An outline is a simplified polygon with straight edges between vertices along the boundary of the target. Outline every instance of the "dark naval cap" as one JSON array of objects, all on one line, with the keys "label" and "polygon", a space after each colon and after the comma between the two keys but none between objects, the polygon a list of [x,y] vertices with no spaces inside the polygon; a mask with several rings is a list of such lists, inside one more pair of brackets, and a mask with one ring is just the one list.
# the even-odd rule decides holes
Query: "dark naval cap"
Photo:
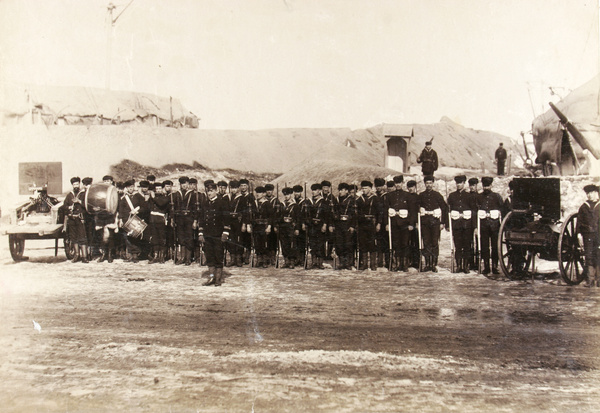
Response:
[{"label": "dark naval cap", "polygon": [[72,184],[77,182],[81,182],[81,179],[78,177],[73,177],[70,179],[70,183]]},{"label": "dark naval cap", "polygon": [[140,180],[139,186],[143,188],[149,188],[149,184],[150,185],[148,181],[146,180],[142,180],[141,182]]},{"label": "dark naval cap", "polygon": [[433,182],[435,180],[433,176],[432,175],[428,175],[424,177],[424,182]]},{"label": "dark naval cap", "polygon": [[492,185],[493,179],[492,177],[482,177],[481,181],[483,186],[486,187],[488,187]]},{"label": "dark naval cap", "polygon": [[364,181],[361,181],[361,187],[371,187],[371,189],[373,185],[372,182],[366,180],[362,180]]},{"label": "dark naval cap", "polygon": [[222,187],[228,187],[228,183],[225,181],[222,180],[217,183],[217,186]]},{"label": "dark naval cap", "polygon": [[415,187],[417,186],[417,182],[415,180],[411,180],[409,181],[408,181],[406,185],[407,187],[408,188]]},{"label": "dark naval cap", "polygon": [[112,176],[108,175],[104,175],[106,176],[103,176],[102,180],[105,181],[112,181],[114,180]]},{"label": "dark naval cap", "polygon": [[318,183],[315,183],[311,185],[311,191],[320,190],[322,189],[322,185]]},{"label": "dark naval cap", "polygon": [[394,176],[393,179],[394,183],[402,183],[404,179],[402,175],[397,175],[399,176]]},{"label": "dark naval cap", "polygon": [[173,184],[174,183],[170,180],[166,180],[164,181],[163,182],[163,186],[167,186],[168,185],[172,186]]},{"label": "dark naval cap", "polygon": [[124,182],[123,185],[124,188],[130,187],[135,185],[135,181],[133,180],[128,180]]},{"label": "dark naval cap", "polygon": [[387,180],[386,185],[389,188],[393,188],[395,186],[395,182],[393,181],[388,181]]},{"label": "dark naval cap", "polygon": [[258,193],[265,193],[266,191],[265,187],[261,186],[257,186],[259,187],[256,187],[255,192]]},{"label": "dark naval cap", "polygon": [[299,193],[303,192],[303,187],[300,185],[294,185],[292,189],[293,189],[294,192],[298,192]]},{"label": "dark naval cap", "polygon": [[286,187],[282,189],[283,196],[284,195],[289,195],[293,193],[293,189],[288,187]]},{"label": "dark naval cap", "polygon": [[454,179],[457,184],[466,182],[466,176],[464,175],[457,175],[459,176],[455,176]]},{"label": "dark naval cap", "polygon": [[479,179],[475,177],[468,179],[468,183],[471,187],[473,185],[477,185],[479,183]]},{"label": "dark naval cap", "polygon": [[270,184],[266,184],[265,186],[265,190],[268,191],[273,191],[275,189],[274,185]]},{"label": "dark naval cap", "polygon": [[204,186],[207,191],[210,190],[216,190],[217,188],[217,184],[214,183],[214,181],[210,180],[210,182],[206,182],[205,180]]},{"label": "dark naval cap", "polygon": [[239,184],[242,185],[249,185],[249,183],[248,179],[244,178],[243,178],[239,180]]},{"label": "dark naval cap", "polygon": [[197,184],[198,182],[199,181],[195,178],[190,178],[189,181],[190,184]]},{"label": "dark naval cap", "polygon": [[589,184],[585,186],[584,186],[583,190],[584,190],[586,194],[592,192],[600,192],[599,189],[599,185]]},{"label": "dark naval cap", "polygon": [[349,189],[349,185],[347,183],[343,182],[339,184],[338,185],[338,191],[341,190],[347,190]]},{"label": "dark naval cap", "polygon": [[93,181],[93,178],[89,177],[84,177],[86,178],[83,178],[81,182],[82,182],[83,185],[91,185]]},{"label": "dark naval cap", "polygon": [[231,180],[229,184],[230,188],[239,188],[240,185],[238,181],[236,180]]},{"label": "dark naval cap", "polygon": [[187,176],[183,176],[179,178],[179,182],[180,184],[187,183],[189,182],[189,178]]},{"label": "dark naval cap", "polygon": [[155,181],[156,179],[155,175],[151,174],[147,175],[146,179],[149,181]]},{"label": "dark naval cap", "polygon": [[321,183],[321,187],[326,187],[324,186],[330,187],[332,186],[331,182],[327,180],[323,180]]},{"label": "dark naval cap", "polygon": [[380,187],[385,186],[386,183],[384,179],[382,178],[375,178],[374,180],[374,184],[376,187]]}]

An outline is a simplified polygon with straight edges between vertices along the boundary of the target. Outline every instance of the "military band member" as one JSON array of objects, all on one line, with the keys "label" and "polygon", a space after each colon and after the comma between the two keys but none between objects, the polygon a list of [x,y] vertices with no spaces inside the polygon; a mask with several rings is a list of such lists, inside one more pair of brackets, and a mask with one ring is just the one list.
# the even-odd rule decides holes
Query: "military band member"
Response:
[{"label": "military band member", "polygon": [[320,269],[324,269],[323,263],[325,252],[326,233],[330,222],[329,208],[329,204],[323,199],[321,189],[321,183],[316,183],[311,186],[312,198],[310,202],[308,228],[308,232],[312,263],[312,268]]},{"label": "military band member", "polygon": [[151,192],[151,196],[149,202],[150,215],[149,220],[149,240],[152,246],[154,253],[154,257],[148,263],[165,263],[167,252],[167,230],[169,219],[170,202],[165,193],[163,183],[158,182],[154,184],[154,191]]},{"label": "military band member", "polygon": [[156,183],[156,179],[155,175],[151,174],[147,175],[146,179],[151,187],[153,185]]},{"label": "military band member", "polygon": [[73,177],[70,181],[72,185],[72,190],[67,195],[63,203],[63,209],[65,218],[63,230],[66,234],[67,239],[74,245],[74,253],[73,263],[80,260],[84,263],[89,263],[87,244],[87,235],[84,221],[85,219],[84,213],[83,196],[86,193],[80,189],[81,181],[79,177]]},{"label": "military band member", "polygon": [[373,271],[377,271],[377,259],[376,236],[381,228],[382,207],[379,203],[377,196],[371,192],[373,184],[369,181],[361,181],[362,195],[357,199],[358,217],[358,228],[359,270],[365,270],[369,267]]},{"label": "military band member", "polygon": [[93,216],[96,234],[97,232],[97,237],[100,241],[101,251],[101,255],[98,262],[108,261],[108,263],[113,263],[116,245],[116,241],[119,232],[117,215],[116,213],[112,214],[107,211],[99,211]]},{"label": "military band member", "polygon": [[265,193],[265,198],[271,205],[273,217],[273,227],[271,232],[268,236],[267,254],[271,265],[275,267],[276,259],[276,255],[279,248],[278,243],[279,245],[278,227],[279,217],[281,213],[281,203],[278,198],[274,193],[275,187],[271,184],[266,184],[265,187],[266,195]]},{"label": "military band member", "polygon": [[147,205],[144,196],[139,192],[135,192],[135,183],[132,179],[124,183],[125,189],[125,193],[119,203],[119,228],[122,228],[126,234],[127,251],[129,255],[128,261],[135,263],[139,261],[142,250],[142,243],[140,237],[133,236],[135,234],[127,233],[127,228],[124,228],[126,223],[133,215],[137,215],[141,219],[147,215]]},{"label": "military band member", "polygon": [[226,200],[222,197],[217,196],[217,186],[213,183],[205,184],[206,194],[199,209],[199,225],[198,229],[199,233],[199,241],[204,244],[204,251],[210,275],[214,275],[203,285],[212,285],[219,286],[224,282],[223,271],[224,249],[224,244],[228,239],[230,226],[229,225],[229,217],[230,217]]},{"label": "military band member", "polygon": [[303,196],[304,188],[300,185],[296,185],[292,187],[294,199],[300,210],[300,222],[299,220],[300,227],[296,239],[296,243],[295,247],[296,251],[295,255],[296,259],[295,264],[296,266],[304,264],[308,241],[307,227],[309,214],[309,205]]},{"label": "military band member", "polygon": [[217,183],[217,192],[220,197],[226,197],[227,195],[227,189],[229,185],[227,185],[229,184],[225,181],[222,180]]},{"label": "military band member", "polygon": [[[190,195],[191,201],[189,202],[193,205],[193,209],[197,215],[198,214],[203,200],[207,195],[203,192],[198,191],[198,182],[196,178],[190,178],[189,183],[189,188],[191,191]],[[192,250],[191,261],[196,262],[200,265],[202,265],[201,253],[200,252],[202,247],[199,241],[198,232],[196,231],[197,227],[193,227],[194,246]],[[215,183],[211,180],[204,181],[204,187],[211,183]]]},{"label": "military band member", "polygon": [[352,236],[356,229],[357,225],[357,205],[354,198],[349,196],[349,185],[343,182],[338,185],[338,197],[333,215],[333,219],[335,223],[336,244],[336,253],[339,259],[339,263],[337,269],[352,269],[354,260]]},{"label": "military band member", "polygon": [[256,195],[256,211],[253,215],[254,219],[253,220],[252,230],[255,253],[257,257],[256,267],[268,268],[270,262],[268,244],[268,238],[272,231],[273,225],[273,209],[271,204],[267,199],[265,194],[266,190],[264,186],[260,186],[255,189]]},{"label": "military band member", "polygon": [[490,274],[490,243],[491,245],[491,252],[492,270],[493,274],[499,274],[498,265],[498,236],[501,219],[503,215],[503,199],[499,194],[492,191],[491,186],[493,181],[493,177],[482,177],[483,192],[477,196],[477,201],[481,246],[481,257],[483,260],[484,268],[482,274]]},{"label": "military band member", "polygon": [[95,223],[94,216],[90,213],[89,213],[85,207],[85,194],[89,189],[93,182],[93,178],[89,177],[86,177],[81,180],[81,186],[80,197],[83,203],[84,209],[83,207],[84,223],[86,232],[87,242],[88,256],[90,260],[93,259],[94,255],[97,255],[99,251],[99,241],[95,229]]},{"label": "military band member", "polygon": [[109,184],[111,185],[115,185],[114,178],[110,175],[104,175],[102,179],[103,183]]},{"label": "military band member", "polygon": [[293,196],[293,188],[285,187],[282,191],[285,199],[281,205],[281,213],[279,216],[279,235],[282,253],[284,258],[283,268],[287,268],[294,269],[296,258],[296,244],[301,225],[301,214],[300,207],[296,202]]},{"label": "military band member", "polygon": [[439,243],[441,227],[447,228],[448,224],[448,207],[442,195],[433,189],[434,181],[434,177],[430,175],[424,178],[426,190],[419,194],[419,205],[421,217],[421,228],[423,244],[423,255],[425,259],[425,266],[422,271],[428,271],[437,272],[437,265],[439,253]]},{"label": "military band member", "polygon": [[410,251],[409,246],[410,236],[417,223],[418,204],[415,198],[402,189],[403,176],[394,176],[395,190],[387,195],[385,201],[384,210],[387,211],[392,227],[387,229],[391,231],[392,245],[395,263],[392,267],[392,270],[408,271],[410,259],[409,253]]},{"label": "military band member", "polygon": [[460,272],[469,273],[469,269],[471,262],[471,245],[473,238],[473,232],[476,225],[476,219],[477,207],[476,200],[472,197],[470,193],[464,190],[466,179],[466,175],[459,175],[454,178],[457,189],[449,195],[447,201],[450,212],[450,222],[455,252],[456,272]]},{"label": "military band member", "polygon": [[588,287],[600,287],[599,268],[600,238],[599,225],[600,219],[599,186],[591,184],[583,188],[586,194],[587,200],[583,203],[579,209],[577,219],[576,230],[579,240],[583,245],[584,249],[586,285]]}]

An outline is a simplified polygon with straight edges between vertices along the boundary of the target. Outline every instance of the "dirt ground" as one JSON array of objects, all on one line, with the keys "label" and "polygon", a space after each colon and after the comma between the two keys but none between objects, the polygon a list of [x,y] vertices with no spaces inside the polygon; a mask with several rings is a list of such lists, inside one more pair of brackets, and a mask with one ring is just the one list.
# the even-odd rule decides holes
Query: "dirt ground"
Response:
[{"label": "dirt ground", "polygon": [[[56,259],[44,241],[27,241],[25,253],[31,257],[27,262],[13,263],[8,252],[6,237],[0,237],[0,404],[6,412],[114,412],[160,411],[165,412],[277,412],[316,411],[339,412],[394,411],[592,412],[600,410],[600,289],[562,286],[553,270],[533,280],[517,282],[489,279],[477,274],[453,274],[442,268],[439,273],[402,273],[317,270],[232,269],[223,287],[201,287],[203,268],[141,263],[66,263],[62,250]],[[448,235],[443,233],[441,267],[448,267]],[[33,319],[41,326],[41,332],[34,329]]]}]

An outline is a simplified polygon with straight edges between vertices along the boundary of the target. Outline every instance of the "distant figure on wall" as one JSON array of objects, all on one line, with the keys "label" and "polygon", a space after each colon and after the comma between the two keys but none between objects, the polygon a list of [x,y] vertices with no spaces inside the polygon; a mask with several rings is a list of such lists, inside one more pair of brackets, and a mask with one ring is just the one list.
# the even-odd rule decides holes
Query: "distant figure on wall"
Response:
[{"label": "distant figure on wall", "polygon": [[434,172],[438,169],[438,157],[436,151],[432,149],[432,139],[426,142],[426,145],[417,159],[417,163],[422,163],[422,172],[424,176],[433,176]]},{"label": "distant figure on wall", "polygon": [[507,153],[503,146],[503,143],[500,143],[498,148],[496,149],[495,154],[495,161],[497,165],[497,175],[501,176],[505,174],[504,170],[505,168],[505,164],[507,157]]}]

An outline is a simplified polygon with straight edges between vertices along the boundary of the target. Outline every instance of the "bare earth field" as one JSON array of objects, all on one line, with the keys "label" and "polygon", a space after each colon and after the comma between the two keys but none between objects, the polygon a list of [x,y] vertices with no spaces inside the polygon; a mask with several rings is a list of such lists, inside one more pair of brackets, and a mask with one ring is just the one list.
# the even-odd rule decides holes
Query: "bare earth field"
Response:
[{"label": "bare earth field", "polygon": [[[143,411],[180,412],[214,411],[269,412],[323,411],[336,412],[393,411],[591,412],[600,410],[600,290],[560,285],[555,272],[523,283],[489,279],[475,274],[453,274],[444,269],[436,274],[378,272],[235,269],[222,287],[201,287],[203,268],[141,263],[67,263],[61,250],[57,259],[44,241],[28,241],[25,251],[29,262],[13,263],[8,252],[7,237],[0,237],[0,405],[3,412]],[[441,266],[448,266],[448,234],[443,233]],[[32,320],[41,324],[41,332],[34,330]]]}]

